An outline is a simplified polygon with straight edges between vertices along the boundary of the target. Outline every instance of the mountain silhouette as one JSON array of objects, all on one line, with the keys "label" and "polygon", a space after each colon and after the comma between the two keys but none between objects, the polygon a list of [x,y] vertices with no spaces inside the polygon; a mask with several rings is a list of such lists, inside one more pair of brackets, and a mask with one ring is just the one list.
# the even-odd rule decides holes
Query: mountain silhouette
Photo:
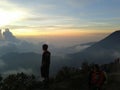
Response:
[{"label": "mountain silhouette", "polygon": [[[70,55],[71,59],[72,58],[71,60],[75,66],[75,64],[77,65],[81,64],[83,62],[102,63],[106,63],[110,62],[116,58],[120,57],[120,30],[116,31],[111,34],[102,40],[94,44],[82,51],[77,53],[71,54]],[[72,61],[73,59],[75,61]]]}]

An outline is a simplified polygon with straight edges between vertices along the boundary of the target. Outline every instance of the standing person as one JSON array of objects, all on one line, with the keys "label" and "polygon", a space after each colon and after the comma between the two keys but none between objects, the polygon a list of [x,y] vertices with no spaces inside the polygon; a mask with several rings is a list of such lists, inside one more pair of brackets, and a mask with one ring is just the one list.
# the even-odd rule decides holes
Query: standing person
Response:
[{"label": "standing person", "polygon": [[42,58],[41,73],[42,78],[44,78],[44,87],[48,87],[49,81],[49,75],[50,61],[51,54],[48,50],[48,45],[46,44],[45,43],[42,47],[43,51]]},{"label": "standing person", "polygon": [[93,66],[91,71],[89,75],[89,89],[92,90],[102,90],[102,87],[106,79],[105,73],[100,69],[99,64],[98,66],[97,64]]}]

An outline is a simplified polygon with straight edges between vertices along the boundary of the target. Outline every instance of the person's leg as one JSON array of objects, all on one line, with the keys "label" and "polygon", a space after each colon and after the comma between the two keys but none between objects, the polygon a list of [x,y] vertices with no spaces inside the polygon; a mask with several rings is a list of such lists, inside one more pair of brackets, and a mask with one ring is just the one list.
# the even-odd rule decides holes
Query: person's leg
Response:
[{"label": "person's leg", "polygon": [[44,86],[45,88],[49,88],[49,68],[47,68],[45,74]]}]

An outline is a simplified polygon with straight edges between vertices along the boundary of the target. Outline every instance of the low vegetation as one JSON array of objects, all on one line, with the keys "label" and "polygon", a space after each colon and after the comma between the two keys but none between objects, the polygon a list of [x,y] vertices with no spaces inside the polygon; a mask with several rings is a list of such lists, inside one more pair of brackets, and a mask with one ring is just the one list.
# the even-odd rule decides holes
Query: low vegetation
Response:
[{"label": "low vegetation", "polygon": [[[90,68],[92,65],[93,64],[83,63],[81,69],[76,68],[72,67],[64,67],[59,71],[55,77],[50,78],[49,84],[49,88],[46,90],[88,90],[88,76],[90,69]],[[24,73],[18,73],[16,74],[12,74],[4,78],[1,76],[0,77],[0,90],[45,90],[41,87],[43,87],[43,83],[42,82],[37,80],[37,78],[33,75],[28,75]],[[107,73],[107,80],[103,88],[105,90],[120,90],[120,62],[115,62],[117,61],[108,64],[105,64],[101,65],[101,68],[105,70]]]}]

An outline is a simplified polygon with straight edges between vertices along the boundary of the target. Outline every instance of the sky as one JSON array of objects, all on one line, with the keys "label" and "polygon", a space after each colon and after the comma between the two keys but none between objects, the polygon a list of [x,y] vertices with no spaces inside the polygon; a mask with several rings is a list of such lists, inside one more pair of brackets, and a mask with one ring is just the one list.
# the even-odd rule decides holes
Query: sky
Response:
[{"label": "sky", "polygon": [[[9,28],[16,36],[27,37],[41,37],[39,36],[48,37],[62,37],[63,40],[63,37],[75,37],[77,38],[83,36],[87,36],[94,35],[98,36],[99,39],[103,36],[116,30],[120,29],[120,5],[120,0],[1,0],[0,3],[0,28],[4,30],[4,28]],[[99,37],[98,35],[103,34]]]}]

